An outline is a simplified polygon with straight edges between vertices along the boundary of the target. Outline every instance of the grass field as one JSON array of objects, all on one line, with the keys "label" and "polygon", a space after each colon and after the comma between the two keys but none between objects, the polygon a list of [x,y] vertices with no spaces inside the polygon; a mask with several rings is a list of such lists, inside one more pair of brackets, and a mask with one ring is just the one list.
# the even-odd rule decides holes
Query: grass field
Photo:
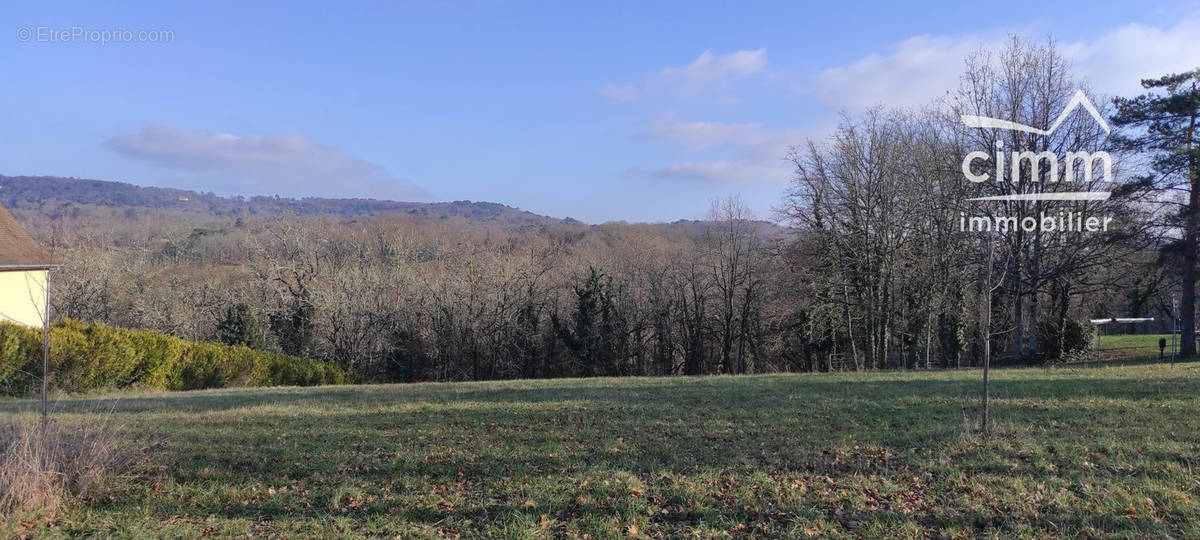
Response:
[{"label": "grass field", "polygon": [[1160,352],[1158,344],[1160,338],[1165,339],[1166,346],[1163,352],[1167,358],[1178,348],[1178,336],[1173,346],[1171,334],[1116,335],[1100,335],[1101,356],[1105,360],[1148,359],[1158,359]]},{"label": "grass field", "polygon": [[1142,334],[1140,335],[1100,335],[1102,348],[1134,348],[1158,351],[1158,342],[1160,338],[1165,339],[1167,344],[1167,352],[1170,352],[1171,346],[1171,334]]},{"label": "grass field", "polygon": [[[51,523],[9,523],[7,533],[31,531],[37,535],[197,536],[201,535],[471,537],[651,536],[898,537],[1057,536],[1200,537],[1200,366],[1174,366],[997,370],[995,377],[996,435],[984,440],[968,428],[977,406],[979,371],[687,378],[608,379],[231,390],[59,400],[55,421],[86,424],[111,414],[129,448],[155,446],[153,459],[164,468],[158,476],[112,483],[104,495],[77,505]],[[30,414],[31,401],[0,401],[0,414]]]},{"label": "grass field", "polygon": [[[1158,343],[1160,338],[1166,339],[1166,353],[1169,354],[1172,349],[1172,336],[1169,334],[1116,335],[1100,335],[1102,349],[1143,349],[1147,351],[1153,351],[1156,355],[1159,350]],[[1176,347],[1178,344],[1178,338],[1176,338]]]}]

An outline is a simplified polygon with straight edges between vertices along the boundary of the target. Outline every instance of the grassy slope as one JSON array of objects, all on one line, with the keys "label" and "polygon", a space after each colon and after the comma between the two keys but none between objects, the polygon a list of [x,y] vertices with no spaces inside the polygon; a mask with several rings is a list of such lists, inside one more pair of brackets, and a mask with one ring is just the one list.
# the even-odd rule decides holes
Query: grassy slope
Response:
[{"label": "grassy slope", "polygon": [[[979,371],[696,378],[616,379],[237,390],[122,396],[115,400],[67,400],[58,403],[60,422],[95,421],[86,411],[112,408],[133,444],[165,443],[158,460],[169,467],[162,482],[130,484],[61,518],[55,532],[184,535],[280,534],[288,536],[399,535],[529,536],[638,534],[915,536],[930,528],[964,538],[987,532],[1005,535],[1102,535],[1200,537],[1200,400],[1200,366],[1001,370],[995,377],[997,436],[984,441],[963,427],[975,408]],[[3,413],[31,406],[28,402],[0,402]]]}]

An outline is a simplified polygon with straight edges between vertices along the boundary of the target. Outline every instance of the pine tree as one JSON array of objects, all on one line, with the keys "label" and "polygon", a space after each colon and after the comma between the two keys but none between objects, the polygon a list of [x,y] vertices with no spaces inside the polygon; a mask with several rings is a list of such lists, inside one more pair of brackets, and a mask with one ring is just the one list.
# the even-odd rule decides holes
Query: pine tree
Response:
[{"label": "pine tree", "polygon": [[1180,230],[1182,235],[1168,247],[1178,251],[1181,259],[1181,299],[1180,306],[1181,340],[1180,355],[1195,356],[1195,319],[1197,243],[1200,238],[1200,130],[1200,69],[1142,81],[1142,86],[1151,92],[1132,98],[1115,99],[1116,112],[1111,122],[1123,131],[1112,138],[1117,147],[1142,153],[1150,157],[1152,172],[1132,186],[1164,194],[1173,191],[1187,192],[1187,202],[1163,224],[1167,230]]}]

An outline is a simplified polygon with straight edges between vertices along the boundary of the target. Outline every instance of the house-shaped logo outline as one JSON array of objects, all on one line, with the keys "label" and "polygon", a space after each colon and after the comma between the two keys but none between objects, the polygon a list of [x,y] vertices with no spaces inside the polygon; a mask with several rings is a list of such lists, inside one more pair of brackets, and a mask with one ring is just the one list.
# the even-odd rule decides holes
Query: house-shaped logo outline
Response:
[{"label": "house-shaped logo outline", "polygon": [[978,128],[990,128],[1014,130],[1040,135],[1050,135],[1062,124],[1070,113],[1078,106],[1083,106],[1102,129],[1108,134],[1111,130],[1107,123],[1081,89],[1077,91],[1064,109],[1049,128],[1043,130],[1030,126],[1010,121],[974,115],[962,115],[961,119],[966,126]]}]

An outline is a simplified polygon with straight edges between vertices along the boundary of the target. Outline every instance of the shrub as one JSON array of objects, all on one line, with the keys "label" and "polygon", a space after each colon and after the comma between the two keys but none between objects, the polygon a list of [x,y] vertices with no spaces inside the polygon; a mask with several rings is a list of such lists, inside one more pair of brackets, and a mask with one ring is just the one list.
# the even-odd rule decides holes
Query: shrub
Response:
[{"label": "shrub", "polygon": [[1088,321],[1068,318],[1061,327],[1056,320],[1050,321],[1044,321],[1039,324],[1040,348],[1047,360],[1058,361],[1066,361],[1085,353],[1092,347],[1095,334],[1095,326]]},{"label": "shrub", "polygon": [[[306,385],[345,383],[346,378],[343,371],[336,366],[320,361],[255,350],[243,345],[230,346],[216,343],[192,342],[148,331],[116,328],[97,323],[86,324],[65,319],[52,327],[51,346],[52,388],[69,392],[81,392],[109,388],[138,388],[167,390],[215,388],[237,386]],[[8,395],[28,395],[39,380],[41,369],[41,331],[7,323],[0,323],[0,393]]]},{"label": "shrub", "polygon": [[26,395],[38,380],[35,374],[40,373],[40,363],[36,369],[31,369],[31,359],[36,357],[40,361],[42,337],[39,331],[19,325],[0,323],[0,395]]}]

